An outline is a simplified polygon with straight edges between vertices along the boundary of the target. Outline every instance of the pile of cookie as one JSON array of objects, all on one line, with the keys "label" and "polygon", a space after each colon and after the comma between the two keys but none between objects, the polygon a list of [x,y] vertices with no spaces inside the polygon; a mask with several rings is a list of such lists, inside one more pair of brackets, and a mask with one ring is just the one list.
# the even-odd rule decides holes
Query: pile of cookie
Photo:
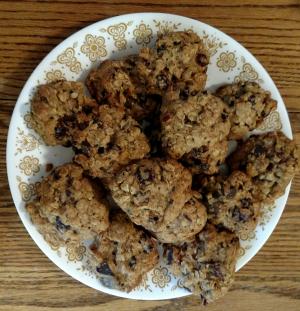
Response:
[{"label": "pile of cookie", "polygon": [[[295,143],[279,132],[272,132],[260,135],[253,135],[244,140],[278,105],[269,93],[253,82],[243,82],[222,86],[213,94],[204,90],[206,81],[209,56],[200,38],[194,32],[175,32],[159,36],[154,48],[142,48],[139,53],[119,60],[107,60],[101,63],[99,68],[90,72],[85,82],[91,97],[85,95],[84,86],[81,82],[59,81],[39,86],[31,103],[31,114],[35,129],[47,145],[72,147],[75,154],[72,162],[55,168],[38,186],[36,199],[26,205],[32,220],[47,242],[57,247],[73,242],[92,241],[90,249],[96,262],[97,273],[114,277],[120,289],[130,291],[140,283],[144,275],[158,264],[159,258],[157,247],[160,242],[164,250],[163,260],[174,274],[181,277],[184,288],[201,297],[203,303],[211,302],[225,293],[233,281],[236,263],[239,253],[239,238],[254,230],[258,222],[263,205],[274,203],[275,199],[282,195],[295,172],[297,161]],[[238,148],[228,157],[228,145],[230,140],[238,140]]]}]

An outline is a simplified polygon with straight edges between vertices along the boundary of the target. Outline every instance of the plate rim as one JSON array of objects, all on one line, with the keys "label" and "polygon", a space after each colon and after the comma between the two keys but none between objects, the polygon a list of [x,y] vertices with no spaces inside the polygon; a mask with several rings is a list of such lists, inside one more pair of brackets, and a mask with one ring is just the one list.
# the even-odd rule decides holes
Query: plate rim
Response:
[{"label": "plate rim", "polygon": [[[196,23],[204,26],[212,31],[221,33],[225,39],[232,41],[239,46],[243,54],[247,55],[250,61],[253,62],[259,66],[259,71],[261,71],[270,78],[275,87],[274,90],[277,97],[283,102],[282,111],[289,123],[285,124],[288,138],[293,138],[291,125],[286,106],[275,83],[270,75],[264,67],[251,52],[246,49],[243,45],[232,37],[228,35],[221,30],[197,19],[175,14],[156,12],[135,12],[137,13],[122,14],[100,20],[84,27],[65,38],[60,42],[48,53],[47,53],[35,68],[27,79],[16,101],[11,117],[7,136],[6,157],[6,163],[8,182],[11,195],[16,209],[24,227],[31,238],[43,253],[48,258],[65,273],[81,283],[98,291],[108,294],[124,298],[144,300],[161,300],[178,298],[190,295],[192,294],[188,292],[177,292],[175,296],[165,298],[163,293],[159,298],[155,296],[144,297],[140,297],[137,292],[133,294],[109,288],[101,285],[101,289],[95,287],[90,284],[76,275],[71,271],[67,272],[57,259],[48,252],[42,244],[38,241],[38,237],[32,234],[29,224],[25,218],[20,212],[15,202],[17,202],[14,186],[13,178],[9,168],[10,158],[12,157],[14,149],[13,145],[8,143],[12,141],[13,129],[12,121],[18,113],[16,108],[20,106],[21,99],[23,98],[31,79],[44,65],[49,58],[61,50],[61,46],[73,40],[92,29],[99,24],[103,22],[108,23],[120,22],[120,18],[130,18],[134,19],[136,16],[140,21],[144,16],[151,17],[155,16],[162,18],[170,17],[183,19],[189,22]],[[284,196],[282,196],[283,201],[281,210],[274,222],[273,228],[268,234],[264,236],[263,242],[254,255],[249,257],[236,271],[237,272],[251,260],[260,250],[265,244],[275,229],[279,221],[286,206],[290,189],[291,183],[287,187]]]}]

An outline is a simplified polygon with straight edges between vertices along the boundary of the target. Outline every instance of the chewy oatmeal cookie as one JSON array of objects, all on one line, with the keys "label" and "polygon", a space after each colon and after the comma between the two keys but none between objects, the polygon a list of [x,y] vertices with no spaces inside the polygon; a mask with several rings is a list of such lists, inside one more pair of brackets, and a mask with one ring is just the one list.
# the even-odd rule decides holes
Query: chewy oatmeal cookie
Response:
[{"label": "chewy oatmeal cookie", "polygon": [[133,160],[140,159],[144,157],[150,150],[149,144],[146,137],[142,132],[138,123],[129,116],[125,115],[122,107],[116,107],[105,105],[100,105],[97,117],[93,116],[89,126],[85,129],[77,132],[76,136],[73,137],[74,141],[73,146],[75,150],[75,154],[74,161],[79,164],[93,177],[106,178],[110,178],[123,166],[127,165]]},{"label": "chewy oatmeal cookie", "polygon": [[228,105],[230,113],[231,128],[229,136],[230,139],[242,139],[248,132],[253,130],[261,124],[264,118],[268,116],[271,111],[275,110],[277,106],[277,102],[271,98],[271,93],[262,89],[256,82],[240,82],[234,84],[222,86],[216,91],[216,95],[223,99],[224,102]]},{"label": "chewy oatmeal cookie", "polygon": [[118,173],[108,186],[111,192],[112,197],[122,210],[126,212],[131,220],[138,225],[142,225],[146,229],[157,232],[167,224],[172,222],[180,213],[184,204],[191,198],[191,187],[192,177],[189,171],[175,160],[167,159],[151,158],[153,159],[143,159],[126,167]]},{"label": "chewy oatmeal cookie", "polygon": [[297,149],[295,143],[284,135],[282,132],[270,132],[262,135],[254,135],[240,145],[239,145],[237,149],[229,158],[229,164],[232,170],[241,170],[246,172],[252,179],[257,188],[257,194],[261,201],[268,204],[272,204],[279,197],[284,194],[285,189],[295,174],[296,170],[298,167],[298,158]]},{"label": "chewy oatmeal cookie", "polygon": [[255,229],[259,218],[261,204],[255,196],[256,191],[256,187],[252,182],[251,178],[241,171],[234,171],[230,176],[226,178],[219,175],[215,176],[205,177],[202,181],[201,189],[199,189],[203,197],[203,201],[207,208],[208,220],[215,225],[221,225],[233,232],[239,237],[242,238],[246,236]]},{"label": "chewy oatmeal cookie", "polygon": [[191,240],[196,234],[202,230],[206,223],[207,219],[207,215],[205,206],[198,200],[198,196],[196,192],[192,194],[191,199],[187,202],[186,202],[177,218],[163,227],[161,231],[152,233],[157,237],[157,239],[164,243],[170,243],[174,244],[183,242]]},{"label": "chewy oatmeal cookie", "polygon": [[139,228],[132,223],[125,214],[119,212],[115,214],[111,215],[111,219],[109,227],[107,231],[99,236],[98,241],[90,247],[98,263],[97,271],[101,274],[114,276],[117,280],[122,290],[130,291],[138,285],[141,281],[143,276],[155,266],[158,262],[159,257],[157,249],[157,242],[141,228]]},{"label": "chewy oatmeal cookie", "polygon": [[35,130],[40,134],[46,144],[51,145],[70,145],[70,142],[73,129],[77,127],[76,117],[78,113],[84,109],[92,110],[96,103],[95,101],[85,96],[84,93],[83,84],[78,82],[64,81],[59,81],[39,86],[35,94],[31,103],[31,113]]},{"label": "chewy oatmeal cookie", "polygon": [[183,287],[195,294],[199,295],[204,305],[221,297],[226,293],[233,282],[234,278],[235,267],[238,255],[239,247],[239,239],[232,233],[223,229],[217,229],[213,224],[207,224],[204,229],[197,235],[194,241],[175,246],[169,245],[165,246],[165,257],[167,264],[171,266],[171,270],[175,276],[181,277]]},{"label": "chewy oatmeal cookie", "polygon": [[97,99],[98,103],[107,103],[115,105],[120,105],[126,107],[127,114],[138,120],[141,119],[150,114],[154,111],[157,104],[157,98],[148,94],[145,88],[138,77],[135,72],[136,63],[138,57],[133,55],[120,60],[106,60],[100,64],[99,68],[95,70],[92,70],[86,80],[86,84],[92,96]]},{"label": "chewy oatmeal cookie", "polygon": [[190,96],[185,100],[165,101],[161,108],[161,126],[162,146],[166,152],[173,158],[178,159],[185,155],[184,161],[191,164],[196,163],[192,170],[211,174],[217,171],[217,166],[224,161],[227,153],[227,138],[230,128],[230,122],[228,118],[227,107],[219,98],[210,94],[199,93],[195,96]]},{"label": "chewy oatmeal cookie", "polygon": [[75,164],[70,163],[58,167],[48,176],[43,179],[37,189],[37,196],[35,200],[27,204],[26,208],[30,215],[33,222],[44,237],[47,242],[54,246],[58,246],[63,245],[70,240],[76,241],[93,238],[107,229],[109,223],[108,218],[108,204],[104,198],[100,190],[89,178],[84,176],[82,168]]},{"label": "chewy oatmeal cookie", "polygon": [[206,81],[206,73],[209,60],[208,54],[199,36],[192,32],[174,32],[158,36],[155,49],[145,48],[141,49],[139,53],[139,58],[137,64],[137,70],[138,74],[144,82],[147,88],[148,92],[156,94],[164,95],[167,90],[175,90],[179,92],[180,96],[184,99],[191,94],[193,95],[204,89]]}]

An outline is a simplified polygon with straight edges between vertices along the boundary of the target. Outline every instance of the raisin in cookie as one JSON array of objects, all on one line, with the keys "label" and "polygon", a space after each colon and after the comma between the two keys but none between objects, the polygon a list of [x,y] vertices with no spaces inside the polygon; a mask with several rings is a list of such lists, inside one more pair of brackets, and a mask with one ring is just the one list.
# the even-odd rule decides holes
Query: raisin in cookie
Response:
[{"label": "raisin in cookie", "polygon": [[130,291],[138,285],[142,281],[142,277],[158,263],[159,256],[158,254],[156,241],[152,238],[142,229],[137,227],[130,221],[126,215],[120,212],[112,215],[109,227],[105,233],[100,235],[97,243],[96,243],[90,247],[98,263],[97,271],[101,274],[109,274],[114,276],[117,280],[121,289],[128,291]]},{"label": "raisin in cookie", "polygon": [[120,60],[106,60],[100,64],[99,68],[95,70],[92,70],[86,80],[86,84],[91,94],[100,104],[107,103],[115,105],[120,105],[125,107],[128,114],[135,119],[141,119],[150,114],[154,111],[157,104],[157,100],[154,96],[148,95],[145,88],[138,78],[134,73],[136,65],[137,56],[130,56]]},{"label": "raisin in cookie", "polygon": [[147,90],[151,93],[164,95],[167,90],[176,90],[185,99],[188,95],[193,94],[204,89],[206,81],[206,72],[209,61],[209,57],[201,39],[194,32],[174,32],[165,34],[159,36],[154,49],[146,48],[141,49],[139,53],[139,59],[137,63],[137,70],[139,75],[147,87]]},{"label": "raisin in cookie", "polygon": [[169,245],[165,247],[165,259],[167,264],[171,266],[171,271],[177,276],[181,278],[183,287],[187,289],[196,295],[199,295],[204,305],[221,297],[226,293],[233,282],[234,278],[235,267],[238,255],[239,247],[239,239],[232,233],[226,230],[218,229],[211,224],[207,224],[204,229],[196,237],[194,241],[182,244],[181,246],[173,246]]},{"label": "raisin in cookie", "polygon": [[209,221],[216,225],[221,225],[235,233],[241,238],[247,237],[249,233],[255,229],[259,218],[261,204],[255,196],[256,191],[256,187],[252,182],[251,178],[241,171],[234,171],[230,176],[226,178],[219,176],[204,177],[200,191],[203,196],[203,201],[207,207],[207,211]]},{"label": "raisin in cookie", "polygon": [[231,130],[229,135],[230,139],[242,139],[248,132],[253,130],[258,127],[266,116],[268,116],[271,111],[275,110],[277,106],[277,102],[270,97],[270,92],[263,90],[256,82],[240,82],[235,84],[227,85],[221,87],[216,91],[217,96],[221,97],[228,106],[230,111]]},{"label": "raisin in cookie", "polygon": [[146,229],[157,232],[167,224],[172,222],[180,213],[184,204],[191,198],[191,187],[192,177],[189,171],[176,161],[167,159],[151,158],[153,159],[144,159],[137,162],[126,167],[118,173],[108,186],[110,189],[112,197],[122,210],[126,212],[131,220],[138,225],[142,225]]},{"label": "raisin in cookie", "polygon": [[164,243],[170,243],[174,244],[182,242],[191,240],[196,234],[202,230],[206,223],[207,219],[207,215],[205,206],[198,200],[199,196],[194,192],[191,198],[188,202],[186,202],[177,218],[163,227],[161,231],[152,233],[158,238],[158,240]]},{"label": "raisin in cookie", "polygon": [[78,126],[76,119],[77,114],[84,109],[91,110],[96,105],[95,101],[85,96],[84,93],[83,84],[78,82],[59,81],[39,86],[35,94],[31,103],[31,112],[34,128],[41,136],[46,144],[51,145],[70,145],[72,129]]},{"label": "raisin in cookie", "polygon": [[89,126],[81,131],[77,131],[73,138],[73,145],[76,154],[73,160],[79,164],[94,177],[105,178],[109,178],[115,174],[123,166],[129,164],[132,160],[141,159],[150,151],[150,147],[147,138],[142,132],[138,123],[134,119],[129,116],[125,115],[123,107],[104,105],[98,107],[98,114],[90,116],[91,121],[88,122]]},{"label": "raisin in cookie", "polygon": [[167,154],[176,159],[182,158],[185,154],[185,162],[193,164],[193,162],[198,166],[193,166],[193,170],[210,174],[217,171],[217,166],[224,161],[227,153],[227,138],[230,128],[230,124],[226,106],[221,99],[210,94],[199,93],[195,96],[191,96],[184,100],[179,100],[171,101],[165,100],[161,108],[161,126],[162,146]]},{"label": "raisin in cookie", "polygon": [[233,171],[238,169],[244,171],[250,176],[257,187],[258,195],[263,202],[272,204],[274,200],[283,195],[287,186],[293,177],[298,167],[298,156],[296,146],[294,142],[286,137],[282,132],[271,132],[261,135],[254,135],[237,147],[239,148],[230,156],[229,163]]},{"label": "raisin in cookie", "polygon": [[35,200],[27,204],[26,208],[30,215],[33,222],[47,241],[52,245],[59,246],[70,240],[80,240],[93,238],[108,228],[108,205],[102,194],[100,189],[88,178],[84,176],[82,168],[75,164],[66,164],[56,168],[51,174],[43,179],[37,189],[37,196]]}]

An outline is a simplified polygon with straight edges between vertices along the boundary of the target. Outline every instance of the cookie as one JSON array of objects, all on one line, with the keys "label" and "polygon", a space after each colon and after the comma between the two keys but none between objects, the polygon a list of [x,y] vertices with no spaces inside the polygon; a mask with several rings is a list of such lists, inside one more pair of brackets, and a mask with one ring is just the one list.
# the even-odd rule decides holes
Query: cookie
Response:
[{"label": "cookie", "polygon": [[189,171],[175,160],[167,159],[152,158],[150,159],[143,159],[126,167],[118,173],[108,186],[111,192],[112,197],[122,210],[126,212],[131,220],[138,225],[140,225],[149,230],[157,232],[166,225],[174,220],[180,213],[183,206],[191,197],[191,187],[192,177]]},{"label": "cookie", "polygon": [[137,63],[137,70],[138,74],[150,93],[164,95],[166,91],[172,90],[176,90],[181,97],[186,98],[189,94],[194,94],[204,89],[206,81],[206,74],[209,58],[207,51],[204,46],[202,41],[199,36],[192,32],[173,32],[171,33],[159,35],[154,49],[146,48],[141,49],[139,53],[139,59]]},{"label": "cookie", "polygon": [[147,94],[146,89],[140,81],[140,79],[134,74],[136,65],[137,56],[130,56],[120,60],[106,60],[100,64],[99,68],[91,71],[86,80],[87,87],[93,97],[97,99],[98,103],[103,104],[121,105],[125,107],[127,114],[138,120],[142,119],[154,111],[159,99],[154,96]]},{"label": "cookie", "polygon": [[157,243],[150,235],[140,228],[136,227],[128,218],[125,214],[119,212],[119,213],[113,215],[108,229],[104,234],[100,235],[97,243],[91,246],[91,249],[98,262],[97,271],[101,274],[111,275],[116,278],[121,289],[128,291],[130,291],[142,282],[142,277],[155,266],[158,262],[159,257],[157,249]]},{"label": "cookie", "polygon": [[244,142],[238,145],[237,149],[230,157],[228,162],[232,170],[241,170],[251,177],[254,183],[257,187],[257,194],[261,201],[268,204],[272,204],[279,197],[283,195],[287,186],[295,174],[298,167],[298,157],[296,145],[293,141],[288,138],[281,132],[271,132],[261,135],[254,135]]},{"label": "cookie", "polygon": [[248,132],[253,130],[259,126],[265,118],[269,115],[271,111],[275,110],[277,106],[277,102],[271,98],[271,93],[262,89],[256,82],[241,82],[223,86],[216,91],[216,95],[220,97],[228,106],[230,113],[231,128],[229,138],[237,140],[243,138]]},{"label": "cookie", "polygon": [[260,214],[261,204],[256,195],[256,187],[252,182],[251,178],[241,171],[234,171],[231,175],[226,178],[221,176],[215,176],[205,177],[199,190],[203,197],[203,201],[207,208],[208,220],[215,225],[221,225],[233,232],[239,237],[242,238],[248,237],[249,233],[253,232],[258,222]]},{"label": "cookie", "polygon": [[[230,128],[230,123],[226,106],[221,99],[210,94],[198,93],[197,95],[188,97],[186,100],[179,100],[171,101],[165,100],[161,108],[161,126],[162,146],[166,153],[173,158],[178,159],[185,156],[184,161],[191,164],[193,170],[210,174],[217,171],[217,166],[223,162],[227,153],[227,138]],[[194,162],[197,166],[192,166]]]},{"label": "cookie", "polygon": [[85,96],[84,93],[83,84],[78,82],[60,81],[39,86],[35,94],[31,103],[31,114],[33,122],[33,126],[36,131],[43,139],[46,144],[51,146],[58,145],[64,145],[69,146],[73,129],[77,127],[76,115],[84,109],[91,110],[96,105],[95,101]]},{"label": "cookie", "polygon": [[207,224],[204,229],[197,235],[195,241],[184,243],[180,246],[173,246],[169,245],[165,246],[165,261],[169,266],[174,275],[179,277],[184,288],[196,295],[200,297],[203,304],[209,303],[221,297],[226,293],[233,282],[234,278],[235,267],[237,260],[239,248],[239,239],[232,233],[223,229],[218,229],[211,224]]},{"label": "cookie", "polygon": [[197,193],[193,193],[191,199],[187,202],[186,202],[177,218],[163,227],[161,231],[153,233],[157,238],[160,242],[166,243],[170,243],[175,244],[187,241],[193,239],[196,234],[202,230],[206,223],[207,219],[207,215],[205,206],[199,201]]},{"label": "cookie", "polygon": [[98,186],[96,186],[92,180],[84,176],[82,168],[75,164],[70,163],[58,167],[48,176],[44,178],[38,186],[36,199],[31,202],[26,204],[26,208],[33,222],[44,237],[51,245],[58,246],[62,245],[71,240],[79,240],[92,239],[108,228],[108,204],[104,198]]},{"label": "cookie", "polygon": [[77,131],[73,138],[73,146],[75,150],[75,154],[74,161],[79,164],[93,177],[106,178],[110,178],[119,170],[124,166],[128,164],[133,160],[141,159],[150,152],[150,147],[147,138],[142,132],[138,123],[133,119],[125,114],[122,107],[102,105],[98,109],[98,115],[91,115],[92,120],[87,128],[81,131]]}]

